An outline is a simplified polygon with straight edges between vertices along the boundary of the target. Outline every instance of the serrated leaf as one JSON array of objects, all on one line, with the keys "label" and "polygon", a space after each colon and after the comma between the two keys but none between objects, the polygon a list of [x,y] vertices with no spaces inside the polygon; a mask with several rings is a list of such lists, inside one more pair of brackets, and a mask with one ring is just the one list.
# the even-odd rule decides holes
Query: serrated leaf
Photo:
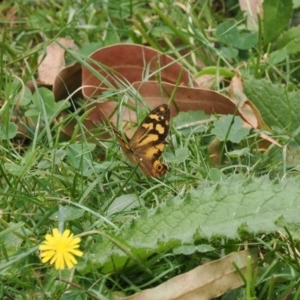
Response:
[{"label": "serrated leaf", "polygon": [[173,249],[173,253],[177,255],[179,254],[190,255],[196,252],[203,253],[215,251],[216,249],[213,247],[212,246],[203,244],[204,245],[184,245],[176,247]]},{"label": "serrated leaf", "polygon": [[249,129],[242,126],[243,124],[242,119],[238,116],[232,116],[230,115],[220,120],[215,121],[214,124],[215,127],[212,129],[212,133],[216,135],[220,141],[223,141],[228,140],[234,143],[238,143],[248,135],[249,131]]},{"label": "serrated leaf", "polygon": [[[300,110],[300,92],[287,92],[286,89],[278,85],[274,85],[265,79],[260,80],[252,79],[244,81],[244,91],[247,96],[254,104],[260,112],[264,121],[270,128],[275,127],[283,129],[292,134],[300,125],[300,114],[298,113]],[[294,137],[298,144],[300,144],[300,136],[298,135]]]},{"label": "serrated leaf", "polygon": [[[125,265],[129,266],[134,263],[125,252],[142,259],[146,258],[156,252],[163,252],[184,244],[193,244],[196,234],[201,238],[210,238],[216,235],[228,238],[238,238],[241,227],[251,234],[276,231],[281,227],[275,223],[279,218],[284,219],[286,223],[298,222],[300,210],[300,187],[293,180],[275,181],[270,181],[267,177],[244,180],[242,176],[235,175],[216,184],[205,182],[185,197],[186,199],[172,198],[154,209],[144,209],[141,215],[129,225],[123,227],[121,232],[116,235],[118,242],[124,245],[124,249],[117,246],[107,239],[103,240],[94,254],[92,263],[102,267],[102,271],[106,273],[122,269]],[[130,250],[124,251],[125,247]]]},{"label": "serrated leaf", "polygon": [[284,1],[280,0],[264,0],[263,5],[263,10],[264,14],[263,21],[263,31],[264,41],[265,45],[276,40],[276,39],[284,29],[286,29],[290,21],[292,15],[293,5],[292,0],[288,0]]}]

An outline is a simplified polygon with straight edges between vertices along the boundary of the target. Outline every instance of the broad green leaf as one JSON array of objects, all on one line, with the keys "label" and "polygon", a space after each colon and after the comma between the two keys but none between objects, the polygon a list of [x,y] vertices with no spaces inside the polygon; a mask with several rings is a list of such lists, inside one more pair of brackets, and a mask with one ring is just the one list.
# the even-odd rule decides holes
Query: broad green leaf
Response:
[{"label": "broad green leaf", "polygon": [[300,7],[300,0],[293,0],[293,8],[295,9]]},{"label": "broad green leaf", "polygon": [[[300,125],[300,114],[298,113],[300,110],[300,92],[289,92],[284,88],[278,85],[274,85],[265,79],[259,80],[252,79],[244,81],[244,91],[248,98],[253,102],[260,112],[265,123],[271,128],[276,127],[286,131],[287,133],[292,134]],[[300,143],[300,136],[296,134],[295,139],[299,145]]]},{"label": "broad green leaf", "polygon": [[263,31],[264,41],[265,45],[276,40],[276,39],[287,27],[291,19],[292,14],[293,6],[292,0],[284,0],[286,1],[278,0],[263,0],[263,10],[264,14],[263,21]]},{"label": "broad green leaf", "polygon": [[13,81],[6,82],[8,83],[5,86],[5,98],[9,103],[13,103],[15,104],[14,100],[16,96],[22,88],[22,83],[17,79],[15,78],[11,80]]},{"label": "broad green leaf", "polygon": [[269,62],[270,65],[275,65],[285,60],[288,56],[288,52],[287,48],[283,48],[279,50],[276,50],[270,53],[268,62]]},{"label": "broad green leaf", "polygon": [[276,50],[278,51],[282,51],[284,48],[288,54],[295,54],[300,52],[300,25],[298,25],[298,26],[290,28],[288,31],[284,32],[280,38],[278,40],[277,48],[281,50]]},{"label": "broad green leaf", "polygon": [[[243,50],[247,50],[250,49],[256,45],[258,41],[258,33],[242,32],[239,31],[234,21],[226,21],[218,25],[216,32],[216,38],[221,42],[230,47],[232,47]],[[234,55],[233,51],[232,53],[227,54]]]},{"label": "broad green leaf", "polygon": [[40,113],[39,110],[38,110],[34,108],[29,108],[31,109],[26,110],[24,114],[26,117],[30,118],[34,117],[38,117]]},{"label": "broad green leaf", "polygon": [[236,58],[237,57],[239,53],[237,49],[230,47],[232,48],[225,47],[221,47],[220,51],[222,56],[224,56],[224,57],[229,59],[234,58]]},{"label": "broad green leaf", "polygon": [[183,199],[170,196],[168,200],[154,209],[144,209],[141,214],[129,225],[125,225],[120,232],[111,233],[110,236],[118,242],[118,246],[103,236],[101,243],[94,247],[94,253],[90,262],[95,266],[101,267],[104,273],[120,270],[124,267],[132,265],[134,261],[129,258],[127,254],[134,256],[140,260],[150,256],[156,252],[164,252],[185,244],[194,244],[196,235],[199,239],[217,236],[223,236],[227,238],[238,238],[241,229],[253,235],[262,232],[274,232],[281,228],[277,220],[283,220],[287,223],[299,222],[300,206],[300,186],[292,180],[271,181],[268,177],[246,179],[242,176],[236,175],[217,183],[204,182],[197,188],[193,190]]},{"label": "broad green leaf", "polygon": [[24,94],[23,91],[19,92],[14,98],[14,103],[18,103],[21,106],[25,106],[29,104],[31,102],[32,98],[32,94],[30,89],[26,86],[24,88]]},{"label": "broad green leaf", "polygon": [[52,162],[49,160],[43,160],[39,162],[37,166],[38,169],[47,169],[51,167],[52,166]]},{"label": "broad green leaf", "polygon": [[175,156],[173,153],[169,152],[165,152],[163,155],[164,160],[168,162],[177,163],[181,163],[185,161],[189,158],[189,152],[188,148],[184,147],[182,147],[175,150]]},{"label": "broad green leaf", "polygon": [[216,168],[211,168],[209,171],[208,175],[210,180],[214,182],[218,182],[226,178],[226,177],[221,170],[220,170]]},{"label": "broad green leaf", "polygon": [[14,163],[4,163],[5,170],[9,173],[15,176],[21,176],[23,172],[23,167]]},{"label": "broad green leaf", "polygon": [[250,129],[242,127],[243,121],[242,123],[242,119],[238,116],[234,116],[230,115],[228,116],[227,116],[223,119],[215,121],[214,124],[215,128],[211,132],[216,135],[219,139],[221,141],[229,140],[230,141],[234,143],[238,143],[248,135]]},{"label": "broad green leaf", "polygon": [[237,48],[237,49],[246,50],[250,49],[256,46],[256,45],[258,41],[258,33],[254,32],[255,33],[247,32],[240,32],[239,35],[238,39],[234,42],[233,46]]},{"label": "broad green leaf", "polygon": [[48,168],[52,165],[54,165],[61,164],[67,154],[67,153],[65,150],[61,149],[53,149],[55,150],[50,150],[45,153],[43,160],[40,161],[37,166],[39,169],[43,169]]},{"label": "broad green leaf", "polygon": [[186,112],[180,112],[176,117],[172,118],[172,122],[178,131],[184,135],[189,135],[191,132],[196,133],[205,132],[207,129],[207,125],[203,124],[202,120],[209,120],[210,116],[206,115],[204,111],[188,111]]},{"label": "broad green leaf", "polygon": [[32,100],[34,104],[36,109],[41,115],[45,117],[44,114],[44,107],[47,114],[47,118],[53,118],[58,115],[61,111],[69,107],[69,103],[65,102],[64,100],[62,101],[55,102],[54,96],[52,92],[49,90],[45,88],[40,88],[32,95]]},{"label": "broad green leaf", "polygon": [[85,176],[89,176],[94,172],[92,167],[93,165],[91,154],[91,152],[96,148],[95,144],[89,144],[87,145],[82,143],[80,144],[72,144],[68,146],[67,151],[67,161],[74,167],[82,170],[82,174]]},{"label": "broad green leaf", "polygon": [[238,40],[239,36],[239,30],[238,32],[237,26],[234,21],[226,21],[221,23],[220,23],[216,29],[216,39],[222,43],[223,43],[229,46],[233,46],[236,41]]},{"label": "broad green leaf", "polygon": [[131,210],[136,207],[144,206],[144,201],[143,199],[139,200],[136,194],[126,194],[128,195],[123,195],[121,196],[116,198],[108,208],[107,210],[107,214],[108,216],[121,211],[127,211]]},{"label": "broad green leaf", "polygon": [[83,215],[85,211],[82,209],[77,208],[70,205],[65,205],[67,206],[60,206],[58,211],[51,215],[49,218],[56,221],[59,219],[59,215],[62,215],[63,217],[63,221],[68,221],[78,219],[83,216]]},{"label": "broad green leaf", "polygon": [[90,43],[86,45],[85,45],[81,48],[78,50],[78,54],[79,53],[87,57],[95,51],[102,47],[103,43],[101,42],[96,42],[94,43]]},{"label": "broad green leaf", "polygon": [[11,139],[15,137],[17,133],[18,127],[15,123],[9,121],[8,126],[5,124],[1,124],[0,122],[0,140],[4,140]]}]

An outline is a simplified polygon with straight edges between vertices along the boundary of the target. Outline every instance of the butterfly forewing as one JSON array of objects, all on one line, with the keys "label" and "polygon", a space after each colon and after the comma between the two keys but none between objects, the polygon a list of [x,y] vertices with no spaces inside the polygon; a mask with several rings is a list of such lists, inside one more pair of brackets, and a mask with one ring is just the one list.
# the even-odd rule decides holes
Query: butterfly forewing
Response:
[{"label": "butterfly forewing", "polygon": [[120,146],[123,152],[128,158],[131,162],[135,163],[139,163],[138,162],[136,159],[132,150],[129,146],[128,141],[129,140],[126,135],[125,138],[126,138],[126,142],[121,135],[114,126],[115,125],[111,124],[115,135],[116,136]]},{"label": "butterfly forewing", "polygon": [[170,110],[166,103],[157,107],[147,115],[138,128],[131,139],[128,145],[132,148],[135,148],[137,145],[138,151],[145,147],[146,149],[150,145],[154,146],[165,142],[165,140],[169,132]]},{"label": "butterfly forewing", "polygon": [[114,130],[124,154],[133,162],[139,163],[140,168],[145,175],[157,177],[165,174],[168,167],[159,161],[166,143],[165,140],[169,132],[170,108],[165,104],[159,106],[150,112],[137,129],[133,136],[127,143],[120,135],[115,128]]}]

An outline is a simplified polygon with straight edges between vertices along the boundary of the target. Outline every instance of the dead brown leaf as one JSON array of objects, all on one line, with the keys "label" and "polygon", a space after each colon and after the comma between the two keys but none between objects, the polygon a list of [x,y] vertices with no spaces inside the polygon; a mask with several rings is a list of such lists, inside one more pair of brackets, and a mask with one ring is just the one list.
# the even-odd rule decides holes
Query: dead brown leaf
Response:
[{"label": "dead brown leaf", "polygon": [[216,136],[210,143],[208,147],[208,152],[210,159],[211,162],[215,165],[219,165],[221,160],[222,148],[222,143]]},{"label": "dead brown leaf", "polygon": [[247,24],[251,26],[252,25],[257,21],[257,15],[260,14],[261,16],[262,12],[262,6],[263,0],[250,0],[252,1],[246,0],[239,0],[239,3],[241,10],[245,12],[247,19]]},{"label": "dead brown leaf", "polygon": [[[95,76],[91,71],[86,68],[82,67],[83,94],[86,98],[95,97],[107,89],[116,90],[120,89],[120,86],[125,88],[131,85],[137,90],[148,104],[151,109],[163,103],[169,103],[170,96],[174,93],[173,102],[171,107],[173,117],[180,111],[197,110],[203,110],[208,114],[216,113],[221,114],[235,114],[236,112],[245,120],[245,126],[253,128],[261,128],[265,125],[258,111],[249,101],[237,101],[241,87],[234,87],[239,83],[234,77],[231,84],[232,99],[212,90],[200,88],[194,80],[192,83],[194,87],[189,87],[191,75],[181,64],[172,58],[148,47],[137,45],[119,44],[99,49],[90,56],[91,61],[90,65],[100,76]],[[116,115],[113,115],[116,109],[117,103],[107,101],[96,104],[93,112],[89,115],[88,119],[94,121],[105,121],[109,116],[114,124],[116,121]],[[134,121],[136,117],[126,107],[122,113],[123,122]],[[135,102],[133,99],[131,105],[135,107]],[[240,95],[245,97],[241,90]]]},{"label": "dead brown leaf", "polygon": [[[47,47],[47,55],[39,68],[39,76],[43,84],[47,83],[53,85],[53,91],[57,100],[63,99],[82,87],[82,95],[90,101],[107,90],[120,91],[124,88],[124,93],[131,87],[137,90],[151,109],[163,103],[171,104],[170,108],[173,118],[179,111],[202,110],[209,114],[239,114],[244,121],[244,126],[256,129],[267,128],[258,110],[244,95],[242,82],[238,74],[232,80],[228,90],[230,98],[213,90],[201,88],[187,69],[185,69],[179,61],[152,48],[133,44],[118,44],[102,48],[92,53],[86,61],[90,67],[82,66],[78,63],[64,68],[64,50],[54,42]],[[118,103],[109,100],[90,104],[87,109],[92,111],[87,117],[87,122],[95,122],[95,129],[99,122],[105,122],[108,118],[116,125],[117,117],[121,115],[123,124],[136,121],[136,105],[141,105],[133,97],[126,103],[132,106],[133,110],[127,106],[119,107]],[[68,47],[73,41],[61,39],[58,41]],[[271,140],[267,135],[261,134],[264,139]],[[54,66],[53,61],[57,62]]]},{"label": "dead brown leaf", "polygon": [[[39,56],[39,62],[40,64],[38,70],[38,80],[42,83],[49,85],[53,85],[57,75],[65,66],[65,57],[64,59],[65,50],[61,47],[55,42],[50,43],[46,48],[47,52],[45,57],[44,54]],[[58,38],[57,41],[62,44],[66,47],[70,47],[73,43],[73,40],[62,38]]]},{"label": "dead brown leaf", "polygon": [[234,267],[233,262],[240,269],[241,273],[245,274],[247,269],[248,260],[251,259],[251,265],[253,269],[257,258],[256,254],[247,250],[238,252],[234,252],[216,261],[202,265],[184,274],[177,276],[154,288],[145,290],[124,299],[127,300],[208,300],[217,297],[228,291],[244,285],[244,282]]},{"label": "dead brown leaf", "polygon": [[181,64],[171,57],[161,53],[154,49],[140,45],[130,44],[119,44],[103,48],[91,54],[88,60],[90,65],[99,75],[97,77],[84,67],[82,69],[82,73],[83,95],[87,98],[96,97],[101,93],[106,90],[120,89],[120,87],[127,87],[131,83],[139,81],[147,81],[156,79],[163,82],[172,83],[188,86],[191,81],[191,75]]},{"label": "dead brown leaf", "polygon": [[[256,107],[247,97],[244,93],[243,89],[243,85],[240,73],[236,71],[236,75],[232,79],[230,85],[227,90],[228,93],[231,99],[235,102],[240,114],[247,123],[243,126],[261,130],[266,130],[271,132],[271,129],[265,124],[259,111]],[[263,147],[267,147],[271,143],[276,145],[282,147],[277,141],[271,138],[267,135],[261,131],[260,137],[269,142]]]},{"label": "dead brown leaf", "polygon": [[74,96],[77,97],[82,97],[81,88],[80,88],[82,84],[81,79],[81,64],[77,62],[74,63],[60,70],[56,77],[55,78],[53,85],[53,92],[57,101],[64,99],[71,95],[71,94],[77,90],[78,90],[78,93]]},{"label": "dead brown leaf", "polygon": [[[195,81],[196,82],[198,87],[200,88],[209,89],[214,89],[216,85],[216,76],[214,75],[210,75],[206,74],[208,75],[203,75],[196,78]],[[218,80],[219,80],[219,82],[223,81],[224,77],[222,76],[220,76]]]}]

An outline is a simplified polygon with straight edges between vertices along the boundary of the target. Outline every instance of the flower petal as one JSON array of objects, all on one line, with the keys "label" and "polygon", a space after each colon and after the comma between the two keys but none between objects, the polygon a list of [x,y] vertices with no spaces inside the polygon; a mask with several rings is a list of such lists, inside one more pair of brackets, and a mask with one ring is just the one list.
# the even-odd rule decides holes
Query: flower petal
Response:
[{"label": "flower petal", "polygon": [[52,231],[52,235],[48,234],[45,237],[45,241],[38,247],[41,252],[41,259],[43,263],[49,262],[50,264],[54,264],[55,269],[64,269],[66,265],[68,268],[72,268],[77,262],[74,256],[79,256],[79,257],[83,256],[83,251],[78,250],[81,239],[77,237],[73,238],[74,234],[68,229],[63,232],[63,234],[60,233],[56,227]]}]

